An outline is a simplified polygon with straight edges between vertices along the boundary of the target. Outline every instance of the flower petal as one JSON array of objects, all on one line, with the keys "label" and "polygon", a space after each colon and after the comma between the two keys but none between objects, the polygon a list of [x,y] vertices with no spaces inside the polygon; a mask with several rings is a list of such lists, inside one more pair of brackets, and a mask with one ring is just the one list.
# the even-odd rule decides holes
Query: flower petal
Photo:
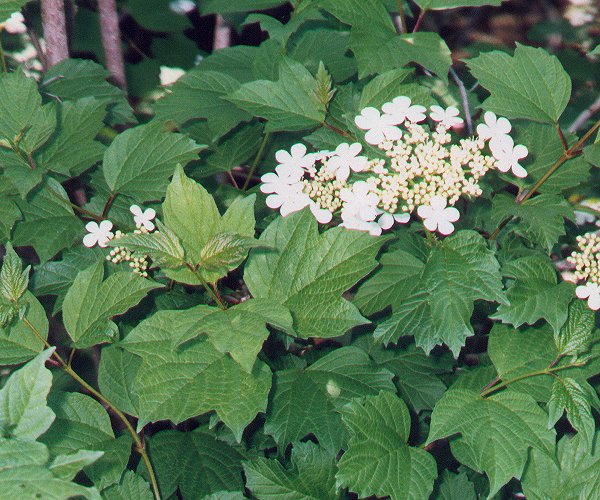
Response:
[{"label": "flower petal", "polygon": [[587,285],[577,286],[575,292],[577,297],[581,299],[585,299],[589,297],[591,293],[591,290],[587,287],[590,285]]},{"label": "flower petal", "polygon": [[91,248],[95,246],[98,241],[98,236],[94,233],[89,233],[83,237],[83,243],[86,247]]},{"label": "flower petal", "polygon": [[439,222],[438,227],[438,232],[443,235],[446,236],[450,234],[454,231],[454,225],[450,222],[446,220],[443,220]]}]

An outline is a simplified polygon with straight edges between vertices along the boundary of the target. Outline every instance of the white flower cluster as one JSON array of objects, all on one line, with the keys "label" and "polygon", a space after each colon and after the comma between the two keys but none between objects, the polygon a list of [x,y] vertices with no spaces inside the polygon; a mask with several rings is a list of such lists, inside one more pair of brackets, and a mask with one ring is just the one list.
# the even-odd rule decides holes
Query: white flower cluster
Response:
[{"label": "white flower cluster", "polygon": [[578,246],[578,250],[574,252],[566,260],[575,266],[575,270],[574,275],[577,280],[585,283],[576,288],[576,294],[579,299],[587,299],[589,308],[595,311],[600,309],[600,235],[597,233],[589,233],[577,237]]},{"label": "white flower cluster", "polygon": [[452,233],[460,214],[453,206],[462,195],[476,197],[483,194],[478,182],[489,170],[508,171],[521,178],[528,174],[519,162],[529,154],[525,145],[515,145],[510,133],[512,126],[506,118],[499,118],[492,112],[485,113],[484,122],[477,127],[478,136],[454,141],[449,130],[463,122],[456,107],[431,106],[429,114],[430,123],[425,123],[428,111],[424,106],[412,104],[410,97],[400,96],[378,109],[367,106],[355,120],[356,126],[365,131],[365,141],[382,151],[380,160],[361,155],[361,143],[342,143],[333,151],[308,152],[303,144],[293,145],[290,152],[282,150],[276,153],[277,166],[274,171],[262,176],[261,191],[269,195],[266,202],[270,208],[279,209],[283,217],[308,206],[319,223],[330,223],[336,215],[341,221],[340,226],[377,235],[393,226],[394,222],[407,223],[415,211],[426,228],[444,235]]},{"label": "white flower cluster", "polygon": [[[113,223],[109,220],[104,220],[99,223],[92,221],[86,225],[87,234],[83,237],[83,243],[86,247],[91,248],[97,245],[102,248],[106,247],[109,241],[119,239],[125,234],[118,230],[112,233]],[[110,252],[106,259],[114,264],[118,264],[124,262],[128,262],[134,273],[141,275],[143,277],[148,277],[148,269],[149,263],[148,256],[136,256],[134,251],[124,247],[116,246]],[[151,232],[155,229],[155,225],[153,221],[156,215],[155,210],[150,208],[144,211],[137,205],[131,205],[130,210],[133,215],[136,226],[135,234],[147,234]]]}]

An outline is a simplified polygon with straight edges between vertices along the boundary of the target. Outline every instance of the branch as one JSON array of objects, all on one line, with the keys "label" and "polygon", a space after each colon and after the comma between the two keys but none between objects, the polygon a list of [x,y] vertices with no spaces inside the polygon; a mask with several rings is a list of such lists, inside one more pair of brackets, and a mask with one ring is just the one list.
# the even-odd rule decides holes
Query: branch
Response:
[{"label": "branch", "polygon": [[408,32],[407,28],[405,11],[404,10],[403,1],[405,0],[397,0],[398,14],[399,19],[400,23],[400,27],[399,25],[401,35],[402,34],[406,34]]},{"label": "branch", "polygon": [[[132,437],[135,445],[135,449],[141,456],[146,466],[149,476],[155,500],[161,500],[160,494],[154,470],[144,444],[142,440],[133,427],[124,413],[120,410],[97,390],[89,384],[74,371],[69,362],[66,361],[54,350],[52,354],[57,365],[70,376],[98,400],[111,410],[125,426]],[[48,348],[53,347],[41,334],[33,324],[25,317],[22,317],[22,321],[41,342]]]},{"label": "branch", "polygon": [[116,0],[98,0],[98,5],[100,21],[102,43],[105,57],[105,63],[115,83],[122,89],[126,89],[126,81],[125,68],[121,45],[121,39],[118,13],[116,4]]},{"label": "branch", "polygon": [[467,92],[464,84],[454,69],[451,67],[449,68],[450,74],[457,85],[459,89],[461,95],[466,124],[467,126],[468,133],[470,136],[473,132],[472,116],[471,115]]},{"label": "branch", "polygon": [[568,129],[569,132],[574,133],[590,119],[594,114],[600,110],[600,96],[590,106],[580,113],[580,114],[573,122]]},{"label": "branch", "polygon": [[65,13],[63,0],[41,0],[41,9],[43,29],[46,46],[46,57],[48,66],[51,67],[63,60],[69,57],[68,41],[67,37]]},{"label": "branch", "polygon": [[[534,185],[525,195],[516,199],[516,204],[521,204],[531,198],[548,179],[557,170],[567,161],[581,153],[580,148],[600,127],[600,119],[575,144],[568,149],[564,151],[562,155]],[[512,220],[512,217],[508,217],[502,221],[489,237],[488,240],[494,240],[502,229]]]}]

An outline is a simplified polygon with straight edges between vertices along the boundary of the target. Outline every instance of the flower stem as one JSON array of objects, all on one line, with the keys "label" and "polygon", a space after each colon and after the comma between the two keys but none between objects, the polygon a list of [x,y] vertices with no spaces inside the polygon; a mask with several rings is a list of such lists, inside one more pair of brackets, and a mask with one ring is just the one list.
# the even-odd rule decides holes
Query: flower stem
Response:
[{"label": "flower stem", "polygon": [[266,132],[264,135],[258,151],[255,157],[250,169],[248,173],[242,189],[245,191],[247,190],[260,161],[261,160],[266,149],[266,147],[270,138],[270,133]]},{"label": "flower stem", "polygon": [[[580,147],[600,128],[600,120],[598,120],[574,145],[565,150],[557,160],[524,196],[516,200],[516,204],[521,204],[530,199],[549,178],[567,161],[581,153]],[[512,217],[508,217],[502,221],[494,231],[490,235],[488,239],[493,240],[497,237],[499,233],[512,219]]]},{"label": "flower stem", "polygon": [[[55,350],[52,355],[62,369],[92,395],[110,409],[119,419],[125,425],[133,440],[135,445],[135,449],[140,455],[145,465],[148,472],[155,500],[161,500],[160,494],[154,470],[146,449],[144,443],[131,424],[124,413],[120,411],[117,407],[98,391],[77,374],[72,368],[69,362],[66,362]],[[39,340],[48,348],[53,347],[40,333],[34,325],[25,317],[22,320]]]}]

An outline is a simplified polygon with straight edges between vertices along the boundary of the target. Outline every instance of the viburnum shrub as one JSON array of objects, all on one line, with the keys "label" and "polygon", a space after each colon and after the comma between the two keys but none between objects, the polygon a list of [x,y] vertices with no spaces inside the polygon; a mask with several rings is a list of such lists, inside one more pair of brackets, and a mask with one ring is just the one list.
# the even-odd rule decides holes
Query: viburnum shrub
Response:
[{"label": "viburnum shrub", "polygon": [[[120,9],[153,36],[153,50],[124,38],[147,62],[127,63],[131,99],[106,80],[108,73],[92,59],[67,58],[52,66],[18,44],[37,40],[35,10],[23,0],[0,0],[0,60],[0,241],[4,248],[0,279],[0,498],[352,499],[600,498],[600,347],[596,311],[600,309],[599,165],[598,76],[600,66],[594,4],[574,1],[563,11],[573,26],[550,24],[530,34],[531,40],[557,51],[521,44],[498,51],[482,42],[465,46],[455,56],[434,29],[444,10],[500,4],[501,0],[294,0],[287,23],[259,11],[289,3],[278,0],[204,0],[198,4],[202,14],[220,14],[234,29],[259,24],[265,38],[259,46],[235,45],[201,56],[183,40],[193,2],[119,2]],[[83,28],[97,13],[78,1],[72,52],[96,51]],[[156,85],[159,65],[188,69],[172,85]]]}]

